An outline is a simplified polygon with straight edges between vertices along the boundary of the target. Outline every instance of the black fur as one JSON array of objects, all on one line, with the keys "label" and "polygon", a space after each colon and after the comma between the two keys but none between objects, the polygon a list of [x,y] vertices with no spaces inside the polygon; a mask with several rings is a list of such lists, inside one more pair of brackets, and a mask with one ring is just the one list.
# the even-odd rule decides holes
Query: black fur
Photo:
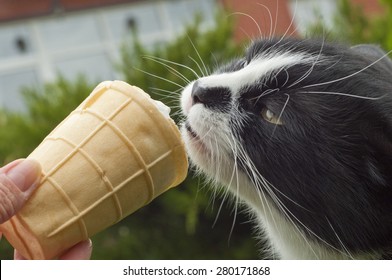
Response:
[{"label": "black fur", "polygon": [[229,107],[231,100],[231,94],[229,90],[225,88],[218,87],[211,88],[207,88],[199,87],[197,81],[193,84],[191,96],[193,104],[199,103],[203,103],[205,106],[215,110],[219,110],[224,112]]},{"label": "black fur", "polygon": [[[262,89],[277,88],[280,92],[260,98],[258,102],[279,114],[289,94],[290,99],[282,115],[283,126],[276,127],[260,120],[258,103],[249,110],[249,100],[252,104],[252,89],[243,89],[243,108],[251,112],[251,120],[238,134],[248,153],[261,174],[282,192],[275,193],[295,217],[303,223],[315,234],[337,248],[341,248],[341,243],[352,252],[367,252],[373,250],[388,250],[392,245],[392,72],[385,63],[381,62],[349,78],[338,82],[302,89],[303,86],[322,83],[338,79],[362,70],[375,60],[374,56],[368,57],[347,48],[310,41],[285,41],[279,42],[256,42],[250,49],[248,57],[253,57],[273,46],[293,52],[302,51],[318,55],[318,53],[329,58],[327,62],[323,61],[315,65],[309,76],[292,88],[288,88],[280,86],[282,80],[287,80],[286,73],[279,73],[276,80],[272,79]],[[287,70],[289,77],[288,85],[297,80],[309,70],[309,65],[295,65]],[[306,90],[326,92],[339,92],[368,97],[381,98],[377,100],[360,99],[346,96],[307,93]],[[308,232],[299,222],[298,226]],[[299,204],[294,204],[287,197]],[[309,233],[310,239],[315,237]]]}]

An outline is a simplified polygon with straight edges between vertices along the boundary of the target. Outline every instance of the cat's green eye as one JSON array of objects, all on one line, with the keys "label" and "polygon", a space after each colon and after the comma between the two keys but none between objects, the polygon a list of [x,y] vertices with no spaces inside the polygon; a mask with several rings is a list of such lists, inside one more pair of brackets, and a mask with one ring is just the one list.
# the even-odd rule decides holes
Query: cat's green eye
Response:
[{"label": "cat's green eye", "polygon": [[263,108],[261,112],[261,115],[264,120],[270,123],[277,125],[283,125],[283,123],[280,117],[267,108]]}]

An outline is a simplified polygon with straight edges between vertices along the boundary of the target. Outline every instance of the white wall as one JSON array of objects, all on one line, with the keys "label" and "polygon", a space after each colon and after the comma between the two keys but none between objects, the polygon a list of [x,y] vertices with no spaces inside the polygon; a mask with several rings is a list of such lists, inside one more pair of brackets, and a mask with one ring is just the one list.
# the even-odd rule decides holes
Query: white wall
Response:
[{"label": "white wall", "polygon": [[216,4],[214,0],[168,0],[164,1],[143,1],[131,4],[119,5],[70,13],[60,14],[14,22],[0,24],[0,106],[13,110],[23,110],[24,106],[20,92],[22,86],[40,86],[44,82],[52,81],[60,73],[67,78],[71,79],[82,73],[91,81],[97,81],[122,78],[115,71],[113,65],[119,58],[120,45],[126,40],[130,40],[129,20],[136,22],[141,41],[148,46],[168,41],[184,29],[185,24],[193,20],[195,12],[200,12],[204,15],[206,28],[212,25]]}]

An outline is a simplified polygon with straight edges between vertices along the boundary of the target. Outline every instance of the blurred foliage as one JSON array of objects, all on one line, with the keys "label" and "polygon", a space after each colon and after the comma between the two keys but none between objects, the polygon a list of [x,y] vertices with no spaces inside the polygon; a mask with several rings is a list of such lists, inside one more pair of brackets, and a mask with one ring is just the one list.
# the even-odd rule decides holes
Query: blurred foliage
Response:
[{"label": "blurred foliage", "polygon": [[[100,233],[93,237],[94,248],[93,259],[253,259],[259,257],[256,242],[252,237],[252,229],[245,214],[238,214],[236,218],[231,214],[233,206],[225,202],[220,210],[221,201],[217,196],[212,203],[212,193],[207,191],[208,187],[200,183],[201,179],[189,174],[188,179],[180,186],[162,195],[147,206],[139,210],[116,225]],[[202,17],[197,17],[194,23],[187,27],[183,35],[153,48],[146,49],[137,38],[136,31],[122,48],[122,58],[117,67],[124,76],[124,80],[143,89],[151,94],[153,98],[161,100],[172,107],[173,117],[180,122],[178,107],[181,87],[203,72],[210,71],[216,63],[224,61],[241,53],[241,48],[232,40],[233,24],[224,14],[219,14],[216,18],[215,26],[202,31]],[[27,109],[25,113],[0,111],[0,160],[4,163],[19,157],[26,157],[58,123],[67,115],[90,93],[94,86],[81,77],[76,81],[68,81],[60,76],[57,81],[47,84],[41,88],[28,88],[23,90]],[[11,248],[3,240],[0,244],[1,259],[12,258]],[[232,230],[233,221],[236,222]]]},{"label": "blurred foliage", "polygon": [[25,157],[36,147],[49,132],[75,108],[88,94],[91,90],[93,86],[88,84],[85,78],[80,77],[75,81],[68,81],[59,75],[55,82],[46,84],[41,88],[25,88],[21,90],[26,104],[27,111],[23,113],[4,110],[0,110],[0,163],[4,164],[16,158]]},{"label": "blurred foliage", "polygon": [[334,27],[329,31],[321,19],[320,21],[310,28],[309,33],[322,35],[327,34],[327,37],[332,40],[342,41],[351,44],[371,43],[376,44],[388,51],[392,49],[392,0],[380,0],[378,1],[381,7],[381,12],[369,15],[365,11],[360,4],[355,4],[348,0],[340,0],[338,3],[338,10],[334,20]]}]

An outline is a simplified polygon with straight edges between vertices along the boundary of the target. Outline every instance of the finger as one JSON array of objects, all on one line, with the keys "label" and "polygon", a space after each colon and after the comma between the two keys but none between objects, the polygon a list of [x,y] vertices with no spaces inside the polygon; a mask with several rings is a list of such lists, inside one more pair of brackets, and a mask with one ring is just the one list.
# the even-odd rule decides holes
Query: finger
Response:
[{"label": "finger", "polygon": [[[90,239],[89,240],[83,241],[77,244],[71,248],[58,258],[60,259],[58,260],[88,260],[91,258],[92,250],[92,243]],[[14,252],[14,260],[26,260],[26,258],[21,255],[16,249]]]},{"label": "finger", "polygon": [[18,212],[23,206],[26,201],[30,196],[40,180],[41,168],[38,162],[29,159],[27,160],[18,160],[0,169],[0,224],[6,221]]},{"label": "finger", "polygon": [[26,258],[21,255],[17,250],[14,250],[14,260],[26,260]]},{"label": "finger", "polygon": [[92,243],[90,239],[89,240],[83,241],[77,244],[71,248],[65,253],[61,256],[58,258],[61,260],[87,260],[91,258],[92,250]]}]

